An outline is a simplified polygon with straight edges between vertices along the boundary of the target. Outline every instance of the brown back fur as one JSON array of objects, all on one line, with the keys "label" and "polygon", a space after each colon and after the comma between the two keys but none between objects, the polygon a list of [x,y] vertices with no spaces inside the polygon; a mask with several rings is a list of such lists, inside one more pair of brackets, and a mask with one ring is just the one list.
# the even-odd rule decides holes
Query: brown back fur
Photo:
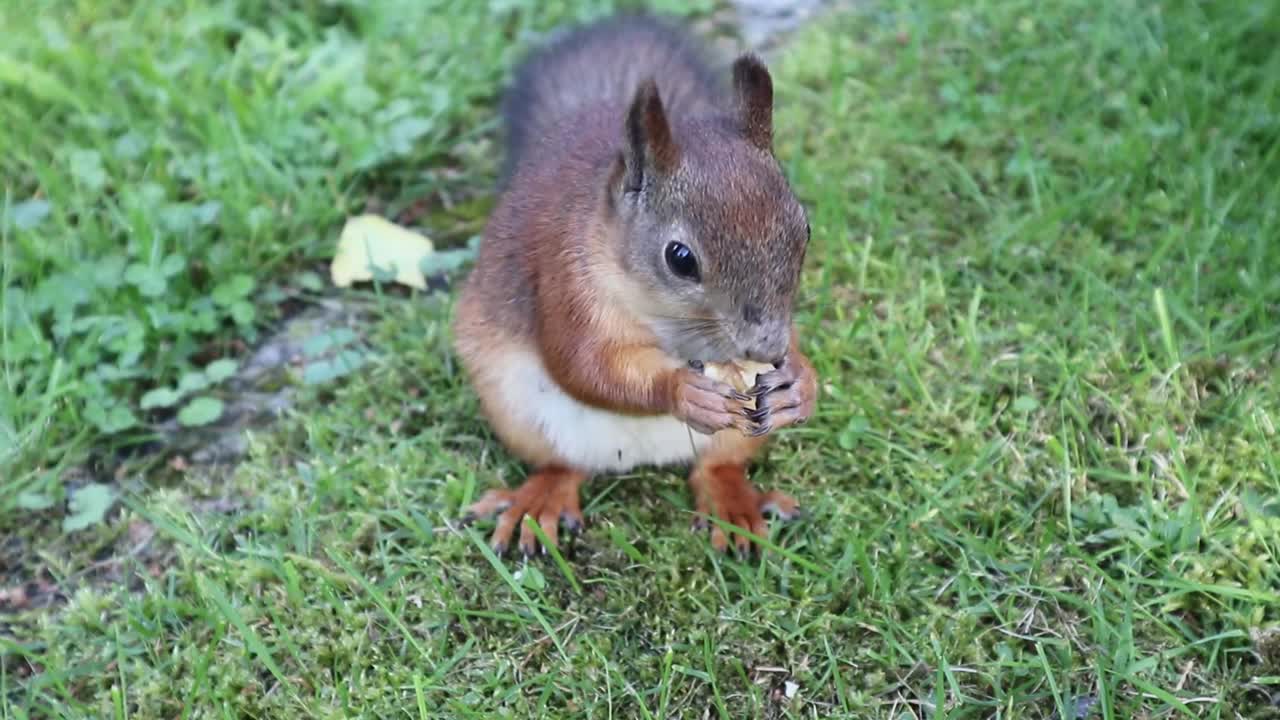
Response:
[{"label": "brown back fur", "polygon": [[529,54],[516,69],[500,105],[507,140],[501,183],[504,187],[532,144],[539,144],[548,128],[587,109],[603,107],[626,108],[640,82],[649,76],[661,77],[663,97],[671,111],[681,114],[702,112],[723,105],[727,98],[724,82],[695,38],[669,20],[642,13],[624,13],[584,26],[565,29],[549,38],[546,44]]}]

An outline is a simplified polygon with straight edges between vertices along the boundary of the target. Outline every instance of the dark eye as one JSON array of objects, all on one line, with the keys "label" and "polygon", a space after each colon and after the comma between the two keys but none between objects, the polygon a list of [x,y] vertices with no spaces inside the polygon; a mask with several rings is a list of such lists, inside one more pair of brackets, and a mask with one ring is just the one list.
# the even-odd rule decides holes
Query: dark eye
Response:
[{"label": "dark eye", "polygon": [[697,261],[692,251],[686,245],[676,242],[671,242],[665,248],[665,259],[672,272],[678,276],[695,280],[699,280],[699,270]]}]

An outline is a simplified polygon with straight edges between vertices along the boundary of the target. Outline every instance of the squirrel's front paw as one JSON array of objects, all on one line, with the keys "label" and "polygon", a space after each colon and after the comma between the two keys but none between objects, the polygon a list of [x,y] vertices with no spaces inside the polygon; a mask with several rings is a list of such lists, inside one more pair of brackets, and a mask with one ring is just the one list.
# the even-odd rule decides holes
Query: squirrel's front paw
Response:
[{"label": "squirrel's front paw", "polygon": [[713,379],[692,368],[684,368],[679,371],[674,392],[673,414],[699,433],[710,435],[727,428],[735,428],[746,434],[755,433],[758,425],[749,418],[751,397],[735,389],[726,383]]},{"label": "squirrel's front paw", "polygon": [[801,353],[793,351],[779,368],[758,377],[750,393],[755,399],[756,409],[750,413],[750,419],[757,424],[756,434],[761,435],[789,425],[802,424],[810,418],[815,411],[817,396],[817,375],[810,361]]}]

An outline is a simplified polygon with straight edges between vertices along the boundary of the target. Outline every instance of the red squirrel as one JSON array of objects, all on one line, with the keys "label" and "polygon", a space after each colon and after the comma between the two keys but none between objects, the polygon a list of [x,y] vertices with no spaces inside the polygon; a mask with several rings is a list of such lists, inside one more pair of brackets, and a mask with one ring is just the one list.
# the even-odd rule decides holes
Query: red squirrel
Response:
[{"label": "red squirrel", "polygon": [[[800,512],[797,502],[784,492],[758,490],[748,479],[747,467],[773,431],[808,420],[815,410],[816,371],[799,346],[792,308],[810,235],[806,211],[794,194],[773,151],[773,82],[768,68],[754,52],[738,55],[727,73],[718,73],[694,37],[656,15],[617,15],[564,31],[519,64],[502,101],[506,155],[497,200],[454,312],[454,347],[484,417],[504,446],[532,469],[520,488],[490,490],[467,509],[466,521],[498,517],[489,542],[502,555],[520,525],[519,544],[526,557],[538,549],[537,537],[522,519],[530,516],[554,544],[561,525],[572,534],[581,529],[580,488],[589,477],[646,466],[686,466],[697,512],[765,537],[765,512],[787,520]],[[770,365],[745,392],[705,371],[709,365],[745,361]],[[712,522],[711,544],[723,553],[731,539]],[[740,554],[751,551],[750,537],[730,532]]]}]

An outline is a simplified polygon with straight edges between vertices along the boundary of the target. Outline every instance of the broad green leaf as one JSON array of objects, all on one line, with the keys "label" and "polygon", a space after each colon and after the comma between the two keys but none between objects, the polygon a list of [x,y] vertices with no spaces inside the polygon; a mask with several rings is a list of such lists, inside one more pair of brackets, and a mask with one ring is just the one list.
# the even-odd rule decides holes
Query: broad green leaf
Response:
[{"label": "broad green leaf", "polygon": [[195,426],[206,425],[215,421],[222,415],[224,404],[220,399],[208,396],[201,396],[193,399],[178,412],[178,421],[185,426]]},{"label": "broad green leaf", "polygon": [[348,349],[339,353],[332,358],[315,361],[307,365],[304,369],[303,383],[310,385],[321,384],[332,381],[348,374],[358,369],[367,363],[370,358],[364,353]]},{"label": "broad green leaf", "polygon": [[128,408],[118,405],[107,407],[96,401],[89,401],[85,409],[85,417],[102,432],[106,434],[113,434],[137,426],[137,418]]},{"label": "broad green leaf", "polygon": [[101,522],[116,499],[115,493],[109,485],[94,483],[85,486],[74,492],[70,498],[69,513],[63,520],[63,532],[75,532]]},{"label": "broad green leaf", "polygon": [[434,124],[429,119],[421,117],[406,117],[397,121],[389,128],[387,137],[393,152],[400,154],[409,153],[413,148],[415,143],[418,139],[432,130]]},{"label": "broad green leaf", "polygon": [[1040,405],[1037,399],[1033,396],[1023,395],[1014,400],[1012,404],[1012,408],[1015,412],[1022,413],[1027,413],[1036,410]]},{"label": "broad green leaf", "polygon": [[869,423],[866,417],[860,416],[855,416],[849,420],[845,428],[841,431],[837,437],[837,443],[842,449],[851,450],[858,446],[859,443],[869,428]]},{"label": "broad green leaf", "polygon": [[10,210],[10,219],[14,227],[19,230],[27,230],[33,228],[49,215],[52,206],[46,199],[34,198],[14,204]]},{"label": "broad green leaf", "polygon": [[513,577],[519,581],[523,587],[536,591],[540,591],[545,589],[547,583],[544,575],[539,568],[532,564],[528,564],[521,568],[518,572],[513,574]]},{"label": "broad green leaf", "polygon": [[137,287],[140,293],[147,297],[156,297],[163,294],[167,286],[166,276],[158,269],[139,263],[133,263],[126,269],[124,277],[126,281]]},{"label": "broad green leaf", "polygon": [[210,383],[218,383],[232,376],[238,368],[236,360],[224,358],[212,362],[206,367],[204,372],[206,377]]},{"label": "broad green leaf", "polygon": [[123,135],[116,140],[113,146],[114,152],[117,158],[124,160],[132,160],[138,157],[147,149],[148,143],[146,139],[142,134],[132,131]]},{"label": "broad green leaf", "polygon": [[41,511],[49,508],[53,506],[55,501],[52,497],[44,493],[40,493],[28,491],[17,494],[16,504],[19,509],[30,511]]},{"label": "broad green leaf", "polygon": [[183,394],[200,391],[206,389],[210,384],[208,379],[204,373],[196,371],[184,374],[180,380],[178,389]]},{"label": "broad green leaf", "polygon": [[74,150],[70,155],[68,164],[70,173],[74,179],[90,190],[95,191],[101,190],[107,183],[107,173],[101,162],[101,155],[95,150]]},{"label": "broad green leaf", "polygon": [[209,201],[196,206],[192,210],[192,219],[197,223],[201,225],[209,225],[214,223],[217,219],[221,210],[221,203],[214,201]]},{"label": "broad green leaf", "polygon": [[161,265],[161,271],[165,277],[171,277],[180,273],[186,266],[186,258],[182,254],[176,253],[172,253],[165,257]]},{"label": "broad green leaf", "polygon": [[127,264],[127,258],[122,254],[112,254],[100,258],[94,263],[93,272],[94,280],[98,286],[107,289],[115,289],[125,282],[125,271]]},{"label": "broad green leaf", "polygon": [[348,328],[337,328],[326,332],[319,333],[307,339],[303,344],[302,350],[304,355],[314,357],[322,354],[332,348],[344,346],[356,340],[356,333]]},{"label": "broad green leaf", "polygon": [[250,302],[243,300],[232,302],[229,309],[233,320],[240,325],[247,325],[251,323],[256,316],[256,311],[254,307]]},{"label": "broad green leaf", "polygon": [[244,274],[238,274],[221,283],[212,290],[211,296],[215,303],[222,306],[229,306],[247,297],[253,290],[255,283],[251,276]]},{"label": "broad green leaf", "polygon": [[140,407],[145,410],[161,407],[172,407],[181,397],[181,393],[171,388],[166,387],[162,387],[151,390],[144,394],[140,400]]},{"label": "broad green leaf", "polygon": [[319,275],[312,271],[304,271],[299,273],[295,276],[295,280],[301,288],[313,292],[318,292],[324,289],[323,282]]},{"label": "broad green leaf", "polygon": [[474,259],[475,251],[470,248],[458,248],[432,253],[424,256],[419,264],[419,268],[424,275],[430,276],[448,273],[458,269]]}]

